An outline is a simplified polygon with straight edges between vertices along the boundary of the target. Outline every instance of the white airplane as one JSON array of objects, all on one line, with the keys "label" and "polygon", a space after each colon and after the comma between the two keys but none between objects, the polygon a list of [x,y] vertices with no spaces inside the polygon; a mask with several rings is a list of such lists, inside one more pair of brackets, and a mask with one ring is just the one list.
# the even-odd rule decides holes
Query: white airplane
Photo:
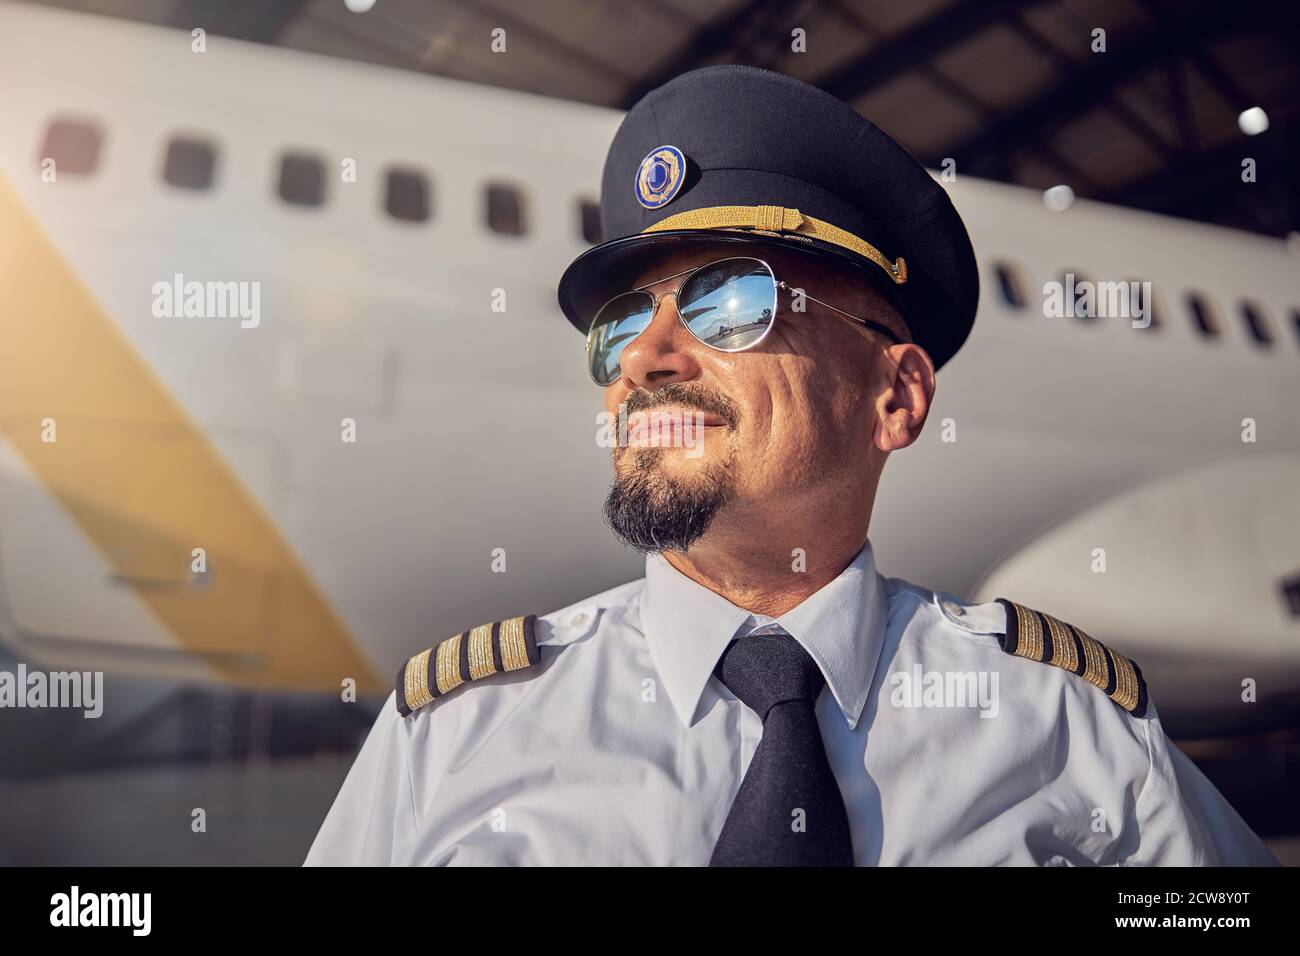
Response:
[{"label": "white airplane", "polygon": [[[596,440],[601,396],[585,374],[583,342],[558,312],[553,291],[563,267],[586,247],[603,156],[621,116],[610,110],[208,36],[200,53],[190,32],[0,3],[0,638],[13,654],[43,666],[252,687],[337,690],[343,674],[380,693],[407,655],[482,620],[549,611],[642,574],[642,557],[621,548],[599,519],[610,466]],[[958,176],[948,187],[973,236],[984,286],[973,337],[942,374],[929,429],[888,465],[870,532],[883,572],[970,598],[1006,596],[1072,621],[1140,662],[1169,730],[1202,735],[1296,725],[1300,699],[1300,289],[1296,253],[1277,240],[1080,201],[1054,214],[1033,191]],[[1145,330],[1122,318],[1044,318],[1044,285],[1064,277],[1152,282],[1157,321]],[[168,288],[232,282],[258,313],[189,319]],[[1241,706],[1245,680],[1258,682],[1258,704]]]}]

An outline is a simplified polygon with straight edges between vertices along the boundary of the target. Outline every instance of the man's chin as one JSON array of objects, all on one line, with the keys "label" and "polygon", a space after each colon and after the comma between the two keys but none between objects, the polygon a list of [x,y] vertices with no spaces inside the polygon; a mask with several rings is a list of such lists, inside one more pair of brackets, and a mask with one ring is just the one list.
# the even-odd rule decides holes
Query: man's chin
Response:
[{"label": "man's chin", "polygon": [[615,479],[605,504],[606,520],[621,541],[641,552],[685,551],[704,534],[716,513],[724,507],[731,495],[728,465],[707,458],[686,458],[681,448],[628,448],[615,461]]}]

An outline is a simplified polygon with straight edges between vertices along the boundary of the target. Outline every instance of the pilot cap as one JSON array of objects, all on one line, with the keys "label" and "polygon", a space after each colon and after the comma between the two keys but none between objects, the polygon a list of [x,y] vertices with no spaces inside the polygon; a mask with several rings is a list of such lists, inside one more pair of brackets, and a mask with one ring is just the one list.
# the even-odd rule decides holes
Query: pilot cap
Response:
[{"label": "pilot cap", "polygon": [[905,149],[839,99],[805,82],[768,70],[740,65],[719,65],[687,72],[650,92],[627,113],[612,142],[603,172],[600,212],[605,241],[574,259],[559,281],[558,300],[569,321],[585,335],[597,310],[611,297],[629,289],[646,266],[679,242],[735,241],[737,255],[760,255],[764,246],[777,245],[850,265],[897,309],[914,338],[940,367],[956,353],[972,329],[978,298],[978,270],[969,236],[947,193]]}]

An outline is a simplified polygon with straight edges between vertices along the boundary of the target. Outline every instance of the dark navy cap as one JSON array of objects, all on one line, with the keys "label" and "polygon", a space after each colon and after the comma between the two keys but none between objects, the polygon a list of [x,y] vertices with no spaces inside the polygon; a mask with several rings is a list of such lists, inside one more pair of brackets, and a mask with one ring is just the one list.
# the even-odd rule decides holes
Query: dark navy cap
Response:
[{"label": "dark navy cap", "polygon": [[774,245],[833,260],[856,270],[898,310],[914,338],[940,367],[959,350],[973,326],[978,298],[978,272],[970,238],[947,193],[905,149],[839,99],[809,84],[772,71],[740,65],[720,65],[687,72],[645,95],[626,115],[610,147],[601,184],[601,220],[606,240],[572,261],[559,282],[558,302],[571,323],[586,335],[596,311],[612,296],[627,290],[650,261],[681,242],[736,242],[741,250]]}]

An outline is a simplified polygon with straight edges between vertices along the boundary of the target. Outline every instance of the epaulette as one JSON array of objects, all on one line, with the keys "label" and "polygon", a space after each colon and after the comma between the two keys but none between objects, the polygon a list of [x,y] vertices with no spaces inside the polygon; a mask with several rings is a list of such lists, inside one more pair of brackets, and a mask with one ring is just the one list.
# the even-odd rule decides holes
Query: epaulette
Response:
[{"label": "epaulette", "polygon": [[449,638],[409,659],[398,669],[395,682],[397,711],[405,717],[465,683],[475,681],[500,673],[519,670],[538,664],[540,657],[535,637],[536,615],[525,615],[481,625]]},{"label": "epaulette", "polygon": [[1008,653],[1068,670],[1101,689],[1119,706],[1136,717],[1144,717],[1147,706],[1147,687],[1137,664],[1091,637],[1082,630],[1051,616],[1005,599],[999,598],[1007,613],[1006,633],[999,638],[1003,650]]}]

